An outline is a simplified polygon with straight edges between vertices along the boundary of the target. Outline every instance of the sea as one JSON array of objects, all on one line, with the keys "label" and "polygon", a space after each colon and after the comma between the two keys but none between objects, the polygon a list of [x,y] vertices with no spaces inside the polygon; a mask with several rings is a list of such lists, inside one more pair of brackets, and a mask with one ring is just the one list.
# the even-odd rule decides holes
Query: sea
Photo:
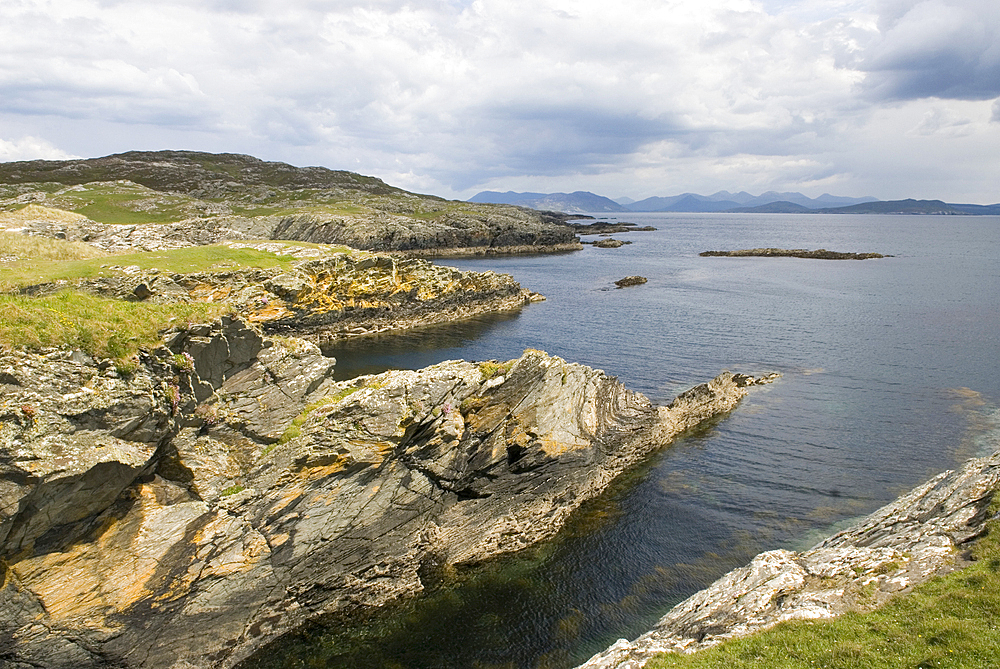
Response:
[{"label": "sea", "polygon": [[[652,214],[594,214],[598,219],[654,226],[656,231],[613,235],[629,244],[616,249],[593,248],[566,254],[435,261],[465,270],[504,272],[548,299],[519,311],[341,345],[332,351],[341,378],[399,368],[415,369],[449,359],[508,360],[530,347],[603,370],[660,404],[725,370],[749,374],[780,373],[774,384],[755,388],[732,413],[661,449],[579,510],[559,536],[530,550],[455,573],[422,595],[374,613],[326,619],[265,648],[244,666],[262,668],[316,667],[366,669],[570,669],[620,638],[639,637],[675,604],[766,549],[805,549],[939,472],[1000,448],[1000,217],[783,214]],[[699,252],[759,247],[819,249],[892,255],[874,261],[700,257]],[[613,282],[631,274],[648,278],[645,284],[617,290]]]}]

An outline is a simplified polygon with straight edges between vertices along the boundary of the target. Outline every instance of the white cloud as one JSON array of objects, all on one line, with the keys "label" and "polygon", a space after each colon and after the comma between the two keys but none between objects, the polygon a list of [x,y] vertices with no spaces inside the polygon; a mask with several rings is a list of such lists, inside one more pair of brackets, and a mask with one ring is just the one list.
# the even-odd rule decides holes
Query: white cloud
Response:
[{"label": "white cloud", "polygon": [[30,136],[26,136],[15,140],[5,140],[0,137],[0,162],[35,160],[63,160],[74,159],[79,157],[66,152],[59,149],[44,139]]},{"label": "white cloud", "polygon": [[991,0],[626,0],[535,0],[375,0],[363,3],[316,0],[161,0],[11,0],[0,5],[0,116],[28,134],[50,137],[77,154],[98,155],[135,148],[162,147],[241,151],[300,164],[320,164],[375,174],[401,186],[448,195],[467,194],[487,184],[547,182],[564,191],[586,181],[595,190],[644,196],[711,182],[710,190],[801,184],[847,183],[865,171],[852,163],[865,153],[860,143],[886,108],[933,96],[913,123],[885,130],[904,142],[965,132],[982,137],[991,124],[934,116],[942,99],[992,100],[1000,94],[992,68],[998,12]]}]

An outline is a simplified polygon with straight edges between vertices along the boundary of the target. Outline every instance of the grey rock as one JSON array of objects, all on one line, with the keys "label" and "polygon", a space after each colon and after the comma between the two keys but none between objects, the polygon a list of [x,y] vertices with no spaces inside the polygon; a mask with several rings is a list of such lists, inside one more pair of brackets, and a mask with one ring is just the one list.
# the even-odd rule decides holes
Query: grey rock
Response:
[{"label": "grey rock", "polygon": [[[155,447],[144,441],[84,469],[65,485],[44,490],[27,475],[21,443],[41,450],[52,427],[32,434],[23,410],[0,450],[1,461],[21,467],[21,477],[0,477],[7,536],[3,557],[9,575],[0,594],[0,656],[46,667],[231,667],[281,634],[319,615],[378,605],[421,591],[441,566],[476,562],[528,546],[557,532],[573,509],[600,492],[618,474],[695,423],[733,408],[750,384],[726,373],[667,407],[658,408],[603,373],[531,350],[503,366],[451,361],[418,371],[396,371],[334,384],[329,377],[332,365],[308,342],[260,340],[244,323],[225,321],[169,336],[170,351],[154,352],[126,388],[148,387],[158,401],[134,408],[141,425],[163,413],[163,434],[129,428],[123,435],[160,436]],[[70,372],[54,374],[38,401],[46,426],[58,424],[47,407],[77,401],[62,396],[97,374],[65,357]],[[6,366],[0,379],[16,392],[48,364],[44,358],[23,354]],[[83,435],[68,433],[65,444],[85,451]],[[114,467],[115,476],[85,478],[101,467]],[[180,398],[161,387],[177,381]],[[89,393],[74,415],[95,403]],[[43,527],[38,517],[55,518],[57,524]],[[102,436],[119,425],[105,420]],[[198,402],[198,387],[212,392]],[[70,513],[71,502],[87,506]]]},{"label": "grey rock", "polygon": [[992,493],[1000,483],[1000,451],[989,457],[969,460],[961,469],[940,474],[846,530],[801,553],[779,550],[761,553],[747,566],[734,570],[670,610],[651,631],[631,642],[622,639],[577,669],[640,669],[653,657],[664,652],[687,653],[762,630],[789,619],[826,619],[848,611],[868,610],[885,602],[890,596],[956,567],[957,549],[982,534]]}]

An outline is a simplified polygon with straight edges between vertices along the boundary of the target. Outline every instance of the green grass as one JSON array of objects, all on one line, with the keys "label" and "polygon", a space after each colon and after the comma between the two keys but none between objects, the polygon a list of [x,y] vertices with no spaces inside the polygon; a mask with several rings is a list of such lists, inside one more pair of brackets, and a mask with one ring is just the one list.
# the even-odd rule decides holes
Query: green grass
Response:
[{"label": "green grass", "polygon": [[165,194],[131,182],[97,182],[73,187],[49,194],[41,204],[81,214],[99,223],[114,224],[135,224],[171,222],[204,215],[211,209],[208,203],[186,195]]},{"label": "green grass", "polygon": [[36,350],[47,348],[79,349],[95,357],[126,361],[141,348],[152,349],[161,342],[160,333],[168,327],[210,321],[227,312],[228,306],[217,304],[153,304],[101,298],[77,291],[66,290],[48,297],[37,298],[0,294],[0,348]]},{"label": "green grass", "polygon": [[211,245],[161,251],[110,256],[91,259],[65,261],[23,260],[6,267],[0,265],[0,290],[11,290],[23,286],[49,283],[60,280],[72,281],[111,275],[117,272],[111,266],[123,267],[136,266],[144,270],[156,270],[171,273],[213,272],[244,268],[289,267],[297,261],[291,256],[245,248],[231,248],[226,245]]},{"label": "green grass", "polygon": [[648,669],[813,669],[818,668],[841,669],[984,669],[1000,667],[1000,520],[989,522],[989,534],[978,541],[973,550],[977,559],[971,566],[931,581],[869,613],[850,613],[829,621],[783,623],[767,631],[689,655],[664,654],[647,664]]}]

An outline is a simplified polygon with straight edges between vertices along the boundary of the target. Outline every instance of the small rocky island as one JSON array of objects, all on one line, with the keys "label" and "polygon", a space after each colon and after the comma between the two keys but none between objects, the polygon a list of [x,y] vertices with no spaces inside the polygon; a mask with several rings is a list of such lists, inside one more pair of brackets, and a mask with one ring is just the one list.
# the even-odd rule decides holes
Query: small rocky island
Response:
[{"label": "small rocky island", "polygon": [[646,277],[635,275],[625,277],[614,282],[618,289],[645,284],[649,281]]},{"label": "small rocky island", "polygon": [[831,251],[824,249],[813,250],[797,249],[762,248],[727,251],[706,251],[698,254],[702,257],[789,257],[811,259],[836,260],[862,260],[884,258],[891,256],[875,253],[860,253]]}]

